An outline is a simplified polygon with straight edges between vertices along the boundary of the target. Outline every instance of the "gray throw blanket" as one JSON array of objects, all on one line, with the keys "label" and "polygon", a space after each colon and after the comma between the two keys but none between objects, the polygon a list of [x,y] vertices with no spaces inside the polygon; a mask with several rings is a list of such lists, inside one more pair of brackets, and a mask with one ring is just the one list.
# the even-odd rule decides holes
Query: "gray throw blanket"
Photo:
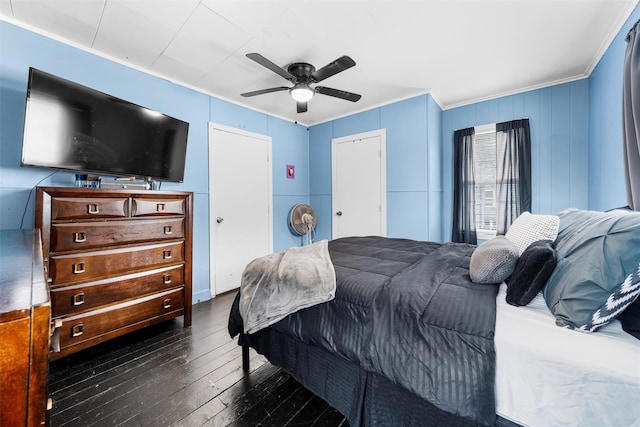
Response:
[{"label": "gray throw blanket", "polygon": [[335,273],[328,250],[328,242],[324,240],[305,247],[295,247],[256,259],[249,263],[242,274],[239,304],[239,310],[243,321],[245,333],[253,333],[279,321],[290,314],[307,307],[331,300],[335,297],[336,285]]}]

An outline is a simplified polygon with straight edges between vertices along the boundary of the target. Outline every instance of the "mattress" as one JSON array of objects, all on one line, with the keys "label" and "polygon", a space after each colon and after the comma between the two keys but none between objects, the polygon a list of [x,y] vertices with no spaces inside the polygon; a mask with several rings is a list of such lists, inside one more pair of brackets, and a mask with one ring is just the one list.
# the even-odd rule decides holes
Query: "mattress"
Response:
[{"label": "mattress", "polygon": [[587,334],[558,327],[541,294],[525,307],[515,307],[505,303],[506,285],[502,283],[497,298],[497,311],[495,337],[496,359],[496,413],[502,417],[525,426],[547,426],[554,425],[577,426],[640,426],[640,341],[623,331],[619,321],[613,321],[595,333]]}]

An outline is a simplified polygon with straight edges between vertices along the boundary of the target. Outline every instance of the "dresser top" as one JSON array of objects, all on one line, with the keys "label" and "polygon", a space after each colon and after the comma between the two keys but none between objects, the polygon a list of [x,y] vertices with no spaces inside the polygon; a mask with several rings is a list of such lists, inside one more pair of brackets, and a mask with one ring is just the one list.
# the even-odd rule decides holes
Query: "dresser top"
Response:
[{"label": "dresser top", "polygon": [[59,187],[51,186],[43,187],[39,186],[36,190],[45,192],[56,196],[69,197],[108,197],[112,196],[143,197],[152,197],[163,198],[179,196],[184,198],[194,193],[187,191],[153,190],[129,189],[117,189],[95,188]]},{"label": "dresser top", "polygon": [[49,303],[49,296],[44,274],[39,230],[34,230],[0,230],[0,321],[9,321],[29,316],[31,307]]}]

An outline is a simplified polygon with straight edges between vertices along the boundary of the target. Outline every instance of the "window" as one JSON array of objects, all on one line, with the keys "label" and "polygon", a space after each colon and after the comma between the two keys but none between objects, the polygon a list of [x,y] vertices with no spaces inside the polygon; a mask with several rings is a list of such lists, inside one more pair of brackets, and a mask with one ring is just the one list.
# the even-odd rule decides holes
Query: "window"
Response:
[{"label": "window", "polygon": [[505,234],[509,226],[520,213],[531,210],[531,144],[529,120],[525,118],[496,124],[455,130],[453,137],[454,148],[453,152],[454,168],[452,242],[476,243],[478,238],[485,240],[499,234]]},{"label": "window", "polygon": [[495,124],[475,127],[475,132],[473,141],[474,147],[474,152],[475,186],[474,190],[475,196],[475,219],[477,238],[485,240],[492,238],[496,235],[497,225],[496,180],[497,163],[496,156],[497,148]]}]

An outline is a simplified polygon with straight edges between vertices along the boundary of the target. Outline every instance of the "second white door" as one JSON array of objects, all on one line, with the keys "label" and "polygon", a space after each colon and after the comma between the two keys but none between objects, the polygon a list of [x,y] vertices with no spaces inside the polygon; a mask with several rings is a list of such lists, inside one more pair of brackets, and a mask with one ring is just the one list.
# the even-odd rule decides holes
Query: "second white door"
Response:
[{"label": "second white door", "polygon": [[332,238],[373,235],[386,236],[386,131],[383,129],[375,131],[334,139],[332,141]]},{"label": "second white door", "polygon": [[211,123],[209,129],[210,228],[211,284],[212,294],[216,295],[239,287],[242,272],[247,264],[254,259],[272,252],[272,215],[271,138],[269,137]]}]

